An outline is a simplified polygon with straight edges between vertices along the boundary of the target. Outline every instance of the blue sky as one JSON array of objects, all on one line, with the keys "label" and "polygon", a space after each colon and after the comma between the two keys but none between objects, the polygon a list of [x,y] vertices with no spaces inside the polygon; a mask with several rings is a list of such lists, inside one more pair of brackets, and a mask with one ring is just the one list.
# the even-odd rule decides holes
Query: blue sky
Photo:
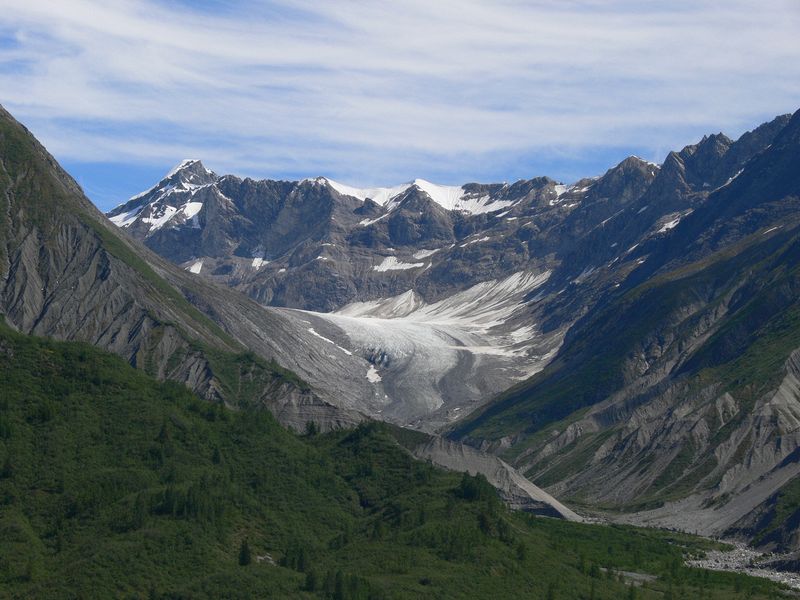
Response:
[{"label": "blue sky", "polygon": [[662,2],[618,0],[450,0],[296,1],[0,0],[0,102],[34,132],[104,211],[147,188],[183,158],[198,158],[218,173],[290,179],[322,175],[353,185],[390,185],[420,177],[447,184],[471,181],[510,181],[544,174],[565,181],[598,174],[631,153],[659,163],[668,152],[718,130],[734,137],[774,116],[800,109],[800,4],[794,0],[707,0]]}]

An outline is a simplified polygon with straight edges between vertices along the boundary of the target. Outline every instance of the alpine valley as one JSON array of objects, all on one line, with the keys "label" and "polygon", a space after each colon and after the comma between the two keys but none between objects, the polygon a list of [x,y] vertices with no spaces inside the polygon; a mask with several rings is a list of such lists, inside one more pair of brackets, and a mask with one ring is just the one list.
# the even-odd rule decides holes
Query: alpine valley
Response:
[{"label": "alpine valley", "polygon": [[322,177],[296,181],[253,180],[213,173],[198,160],[185,160],[152,187],[103,215],[26,129],[0,108],[0,463],[0,595],[11,597],[270,597],[391,598],[417,597],[668,598],[791,597],[791,589],[762,579],[686,566],[684,560],[727,549],[712,537],[747,543],[756,551],[781,553],[762,568],[791,573],[800,559],[800,115],[781,115],[734,140],[718,132],[668,155],[660,165],[631,156],[599,176],[564,183],[542,176],[510,183],[438,185],[420,179],[392,187],[359,189]]},{"label": "alpine valley", "polygon": [[441,186],[420,180],[392,187],[359,190],[322,177],[295,182],[261,181],[213,174],[197,160],[185,161],[152,188],[110,212],[108,218],[151,249],[201,279],[223,284],[264,305],[264,313],[283,317],[309,352],[274,355],[287,367],[300,374],[325,401],[376,418],[448,436],[500,456],[561,499],[592,508],[632,511],[625,519],[709,534],[769,535],[770,544],[792,544],[800,538],[788,521],[778,526],[771,511],[800,469],[800,330],[796,329],[800,208],[800,113],[778,117],[733,141],[720,132],[668,155],[660,166],[632,156],[600,176],[566,184],[544,177],[508,183]]}]

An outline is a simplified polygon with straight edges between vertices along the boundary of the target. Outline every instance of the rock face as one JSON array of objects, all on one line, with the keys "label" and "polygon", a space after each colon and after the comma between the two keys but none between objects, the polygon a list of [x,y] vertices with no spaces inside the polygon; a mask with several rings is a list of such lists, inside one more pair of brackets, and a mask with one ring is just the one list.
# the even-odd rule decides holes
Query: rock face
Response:
[{"label": "rock face", "polygon": [[[489,228],[516,230],[509,211],[532,209],[556,196],[556,182],[545,178],[508,186],[484,186],[444,187],[420,180],[394,188],[353,189],[324,178],[294,182],[240,180],[233,176],[217,177],[196,161],[184,161],[153,188],[109,213],[110,219],[166,258],[242,291],[264,304],[321,311],[335,310],[349,303],[395,296],[413,288],[432,302],[472,284],[513,274],[529,261],[530,256],[520,243],[503,243],[496,249],[503,252],[506,265],[476,269],[470,258],[491,239],[478,234]],[[463,264],[456,272],[452,268],[457,260]],[[508,251],[520,256],[513,260]]]}]

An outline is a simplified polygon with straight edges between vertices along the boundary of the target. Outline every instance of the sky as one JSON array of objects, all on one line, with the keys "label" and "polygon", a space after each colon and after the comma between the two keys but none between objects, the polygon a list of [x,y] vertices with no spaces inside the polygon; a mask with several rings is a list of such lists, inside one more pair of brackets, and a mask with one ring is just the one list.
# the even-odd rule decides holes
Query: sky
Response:
[{"label": "sky", "polygon": [[441,184],[512,181],[546,174],[565,183],[600,174],[630,154],[661,163],[668,152],[699,140],[703,134],[723,131],[733,138],[775,116],[800,109],[800,1],[796,0],[457,0],[262,0],[0,0],[0,103],[33,132],[104,211],[154,184],[181,159],[198,158],[214,172],[259,178],[294,179],[323,175],[356,186],[391,185],[421,177]]}]

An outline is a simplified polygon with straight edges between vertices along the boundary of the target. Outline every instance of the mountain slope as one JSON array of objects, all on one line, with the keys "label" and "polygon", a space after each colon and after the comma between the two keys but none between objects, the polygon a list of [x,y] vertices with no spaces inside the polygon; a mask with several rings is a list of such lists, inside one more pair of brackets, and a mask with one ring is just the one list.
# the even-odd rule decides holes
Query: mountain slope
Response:
[{"label": "mountain slope", "polygon": [[568,333],[561,351],[546,369],[457,426],[453,435],[493,444],[537,482],[553,492],[596,505],[642,509],[656,507],[631,519],[716,534],[726,531],[798,475],[800,394],[796,386],[796,351],[800,346],[798,290],[800,265],[800,116],[797,112],[775,137],[772,145],[750,159],[737,177],[718,188],[663,236],[646,241],[633,254],[640,264]]},{"label": "mountain slope", "polygon": [[[330,343],[303,322],[259,306],[237,293],[194,276],[167,263],[114,229],[95,211],[73,183],[31,137],[8,117],[6,144],[2,150],[10,181],[8,189],[9,211],[6,248],[11,258],[5,280],[6,317],[15,328],[59,338],[84,340],[96,346],[112,350],[137,367],[158,378],[184,383],[212,402],[242,409],[268,408],[282,424],[304,431],[311,421],[319,431],[351,426],[365,419],[341,371],[349,371],[365,385],[370,381],[356,371],[368,362],[338,349],[333,359],[325,347]],[[309,370],[315,382],[333,402],[328,404],[293,373],[278,366],[274,359]],[[539,492],[528,482],[522,494],[515,492],[515,499]],[[536,499],[539,506],[548,506],[548,500]],[[34,245],[42,246],[38,254],[31,252]]]},{"label": "mountain slope", "polygon": [[[244,353],[248,349],[185,299],[203,295],[206,305],[234,306],[241,301],[233,292],[204,285],[199,289],[186,274],[118,232],[87,200],[77,185],[55,162],[34,138],[5,111],[0,111],[0,249],[0,311],[10,325],[23,332],[71,340],[81,340],[116,353],[156,377],[182,382],[210,401],[232,404],[263,404],[284,414],[286,423],[303,428],[306,420],[318,420],[325,426],[357,422],[361,416],[337,409],[317,398],[299,378],[273,362],[281,353],[275,346],[256,355]],[[280,330],[280,319],[264,317],[262,339],[270,328]]]}]

